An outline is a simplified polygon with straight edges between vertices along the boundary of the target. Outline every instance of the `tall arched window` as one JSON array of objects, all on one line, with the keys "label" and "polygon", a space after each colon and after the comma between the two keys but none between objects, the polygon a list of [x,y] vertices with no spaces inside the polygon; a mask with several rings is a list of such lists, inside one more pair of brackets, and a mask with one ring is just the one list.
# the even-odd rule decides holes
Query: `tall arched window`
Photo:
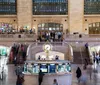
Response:
[{"label": "tall arched window", "polygon": [[100,14],[100,0],[84,0],[84,14]]},{"label": "tall arched window", "polygon": [[0,15],[8,15],[17,14],[17,0],[0,0]]},{"label": "tall arched window", "polygon": [[62,41],[63,39],[63,24],[57,23],[40,23],[42,24],[38,24],[38,37],[40,41],[48,40],[51,41],[49,40],[58,41]]},{"label": "tall arched window", "polygon": [[63,15],[68,14],[68,0],[33,0],[33,15]]},{"label": "tall arched window", "polygon": [[89,34],[100,34],[100,22],[96,22],[94,23],[90,23],[89,26]]}]

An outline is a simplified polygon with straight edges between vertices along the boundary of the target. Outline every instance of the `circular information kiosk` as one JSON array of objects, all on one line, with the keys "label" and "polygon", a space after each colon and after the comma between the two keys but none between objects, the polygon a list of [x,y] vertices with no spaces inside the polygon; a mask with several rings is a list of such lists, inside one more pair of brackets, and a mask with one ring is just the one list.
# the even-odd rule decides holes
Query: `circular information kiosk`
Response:
[{"label": "circular information kiosk", "polygon": [[66,61],[62,61],[58,60],[56,61],[26,61],[24,65],[24,74],[35,74],[39,73],[39,70],[43,71],[42,72],[47,74],[48,73],[70,73],[71,71],[71,67],[70,62]]},{"label": "circular information kiosk", "polygon": [[24,85],[29,85],[27,84],[34,85],[38,85],[38,75],[40,70],[45,74],[43,78],[43,80],[42,85],[53,85],[54,78],[55,79],[56,79],[58,83],[58,85],[71,85],[72,76],[71,71],[71,65],[70,61],[64,60],[60,60],[60,58],[56,57],[58,58],[53,58],[52,61],[49,57],[49,49],[50,49],[49,45],[46,45],[45,48],[46,58],[43,57],[42,59],[42,55],[37,58],[34,59],[36,60],[30,60],[29,62],[29,60],[25,62],[24,66],[24,70],[23,74],[25,75],[24,78],[25,80]]},{"label": "circular information kiosk", "polygon": [[23,72],[25,75],[25,85],[30,81],[30,85],[38,85],[38,76],[39,70],[42,70],[43,73],[45,73],[45,75],[43,79],[42,85],[51,85],[53,84],[53,80],[56,79],[57,79],[57,80],[60,85],[64,84],[62,85],[71,85],[71,65],[69,61],[59,61],[61,60],[53,61],[49,61],[45,60],[47,61],[26,61],[24,65],[24,72]]}]

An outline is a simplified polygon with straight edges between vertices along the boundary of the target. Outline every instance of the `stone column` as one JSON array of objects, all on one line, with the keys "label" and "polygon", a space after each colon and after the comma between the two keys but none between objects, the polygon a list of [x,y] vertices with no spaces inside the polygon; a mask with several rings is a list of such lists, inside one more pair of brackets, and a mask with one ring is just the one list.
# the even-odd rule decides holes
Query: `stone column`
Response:
[{"label": "stone column", "polygon": [[18,28],[19,28],[23,26],[28,26],[28,28],[31,28],[32,24],[32,0],[17,0],[17,6],[18,4],[17,9],[17,14],[18,24]]},{"label": "stone column", "polygon": [[82,32],[83,34],[83,25],[84,11],[84,0],[68,0],[68,4],[69,2],[68,7],[68,12],[69,24],[70,34],[74,34],[72,33],[77,32],[81,34]]}]

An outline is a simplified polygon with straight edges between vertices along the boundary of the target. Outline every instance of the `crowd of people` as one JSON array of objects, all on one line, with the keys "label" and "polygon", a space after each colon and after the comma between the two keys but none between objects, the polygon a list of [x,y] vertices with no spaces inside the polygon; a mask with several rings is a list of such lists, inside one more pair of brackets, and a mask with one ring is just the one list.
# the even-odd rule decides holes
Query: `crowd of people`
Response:
[{"label": "crowd of people", "polygon": [[12,28],[7,30],[3,29],[0,29],[0,34],[12,34],[19,33],[23,33],[32,34],[33,33],[34,34],[35,33],[35,29],[26,29],[22,28],[18,30],[19,29],[17,29]]},{"label": "crowd of people", "polygon": [[29,34],[35,33],[35,29],[31,29],[27,30],[29,29],[23,29],[23,28],[19,30],[19,33],[31,33]]},{"label": "crowd of people", "polygon": [[28,45],[24,44],[14,44],[11,49],[10,55],[9,58],[9,63],[12,63],[16,65],[19,64],[23,64],[26,59],[26,54]]},{"label": "crowd of people", "polygon": [[40,32],[38,36],[38,40],[43,41],[47,41],[47,40],[52,42],[57,41],[63,41],[63,32]]},{"label": "crowd of people", "polygon": [[17,43],[12,46],[9,59],[9,63],[11,63],[15,64],[16,68],[15,66],[15,72],[17,77],[16,84],[17,85],[23,85],[24,79],[24,74],[22,73],[24,70],[24,64],[23,66],[24,62],[25,60],[26,62],[26,59],[27,55],[26,57],[27,49],[28,45],[27,44],[23,44]]},{"label": "crowd of people", "polygon": [[100,50],[99,52],[95,52],[93,51],[92,55],[93,53],[93,58],[94,64],[96,61],[96,64],[99,64],[100,62]]}]

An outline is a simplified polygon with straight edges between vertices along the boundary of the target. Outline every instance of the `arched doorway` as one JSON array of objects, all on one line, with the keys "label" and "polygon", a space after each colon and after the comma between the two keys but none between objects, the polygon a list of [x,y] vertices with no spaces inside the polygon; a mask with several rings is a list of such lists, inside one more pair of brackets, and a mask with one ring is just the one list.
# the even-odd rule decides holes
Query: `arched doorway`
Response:
[{"label": "arched doorway", "polygon": [[62,41],[63,37],[63,24],[57,23],[40,23],[42,24],[38,24],[38,39],[41,41],[48,41],[46,40],[51,41]]},{"label": "arched doorway", "polygon": [[89,26],[89,34],[100,34],[100,22],[96,22],[94,23],[90,23]]}]

